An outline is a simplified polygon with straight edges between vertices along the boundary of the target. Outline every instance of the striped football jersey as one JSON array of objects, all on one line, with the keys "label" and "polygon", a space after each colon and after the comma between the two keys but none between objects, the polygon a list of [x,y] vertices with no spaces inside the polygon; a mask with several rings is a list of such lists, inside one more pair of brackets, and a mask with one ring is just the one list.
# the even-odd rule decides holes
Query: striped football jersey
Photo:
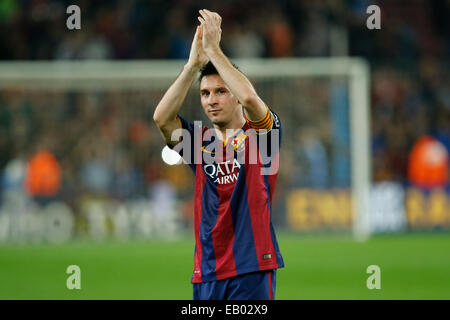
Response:
[{"label": "striped football jersey", "polygon": [[[188,121],[178,115],[182,126],[192,137],[196,137],[189,147],[180,150],[174,147],[189,165],[195,176],[195,198],[194,213],[195,247],[192,283],[198,283],[219,280],[247,273],[285,267],[279,248],[272,221],[272,201],[277,179],[279,162],[279,148],[281,140],[281,122],[274,112],[267,108],[266,117],[254,123],[244,116],[246,121],[243,127],[225,142],[219,140],[214,131],[205,126],[200,126]],[[214,161],[206,161],[207,156],[215,157]]]}]

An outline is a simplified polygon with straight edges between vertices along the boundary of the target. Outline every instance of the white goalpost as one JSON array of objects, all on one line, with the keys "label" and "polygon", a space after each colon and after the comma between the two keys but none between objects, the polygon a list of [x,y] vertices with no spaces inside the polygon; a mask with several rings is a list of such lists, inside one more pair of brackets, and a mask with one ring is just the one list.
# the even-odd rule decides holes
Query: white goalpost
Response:
[{"label": "white goalpost", "polygon": [[[348,92],[350,144],[351,182],[351,192],[353,219],[352,231],[356,240],[361,241],[366,240],[370,235],[370,198],[371,176],[370,127],[370,71],[368,63],[364,59],[348,57],[336,57],[332,58],[294,58],[272,59],[232,59],[250,79],[277,77],[346,77],[348,85]],[[128,89],[167,88],[180,72],[185,61],[153,60],[149,61],[78,61],[0,62],[0,90],[10,89],[33,90],[79,90],[86,91],[102,89]]]}]

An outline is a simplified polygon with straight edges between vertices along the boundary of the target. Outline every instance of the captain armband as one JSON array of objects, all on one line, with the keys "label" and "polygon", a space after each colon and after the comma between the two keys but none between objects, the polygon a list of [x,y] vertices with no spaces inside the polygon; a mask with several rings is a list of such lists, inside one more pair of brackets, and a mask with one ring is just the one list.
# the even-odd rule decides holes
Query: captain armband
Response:
[{"label": "captain armband", "polygon": [[268,107],[265,115],[261,120],[257,121],[252,121],[248,119],[244,112],[244,117],[250,128],[254,129],[257,133],[258,132],[263,129],[267,130],[267,132],[271,130],[273,125],[273,115],[271,111],[270,111]]}]

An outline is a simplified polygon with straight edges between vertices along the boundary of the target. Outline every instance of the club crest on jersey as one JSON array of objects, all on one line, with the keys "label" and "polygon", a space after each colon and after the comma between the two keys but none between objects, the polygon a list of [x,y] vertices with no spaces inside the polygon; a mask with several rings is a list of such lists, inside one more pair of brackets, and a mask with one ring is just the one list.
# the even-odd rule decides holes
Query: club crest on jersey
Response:
[{"label": "club crest on jersey", "polygon": [[[230,143],[234,150],[239,153],[245,150],[245,141],[247,137],[247,135],[243,134],[245,133],[241,131],[237,136],[233,137]],[[202,152],[205,152],[214,155],[217,153],[214,150],[216,146],[213,141],[210,145],[201,147]]]},{"label": "club crest on jersey", "polygon": [[241,131],[236,137],[234,137],[231,143],[233,147],[236,152],[241,152],[245,150],[245,141],[247,137],[244,133],[244,132]]}]

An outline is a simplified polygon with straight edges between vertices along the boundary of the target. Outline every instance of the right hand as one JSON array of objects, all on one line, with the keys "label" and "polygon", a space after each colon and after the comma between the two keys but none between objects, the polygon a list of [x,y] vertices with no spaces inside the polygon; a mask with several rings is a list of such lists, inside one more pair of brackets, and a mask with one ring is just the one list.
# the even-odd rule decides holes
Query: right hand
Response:
[{"label": "right hand", "polygon": [[209,59],[205,52],[203,48],[202,41],[202,35],[203,33],[202,26],[197,26],[197,27],[192,44],[189,57],[188,64],[191,66],[199,69],[205,65],[209,60]]}]

